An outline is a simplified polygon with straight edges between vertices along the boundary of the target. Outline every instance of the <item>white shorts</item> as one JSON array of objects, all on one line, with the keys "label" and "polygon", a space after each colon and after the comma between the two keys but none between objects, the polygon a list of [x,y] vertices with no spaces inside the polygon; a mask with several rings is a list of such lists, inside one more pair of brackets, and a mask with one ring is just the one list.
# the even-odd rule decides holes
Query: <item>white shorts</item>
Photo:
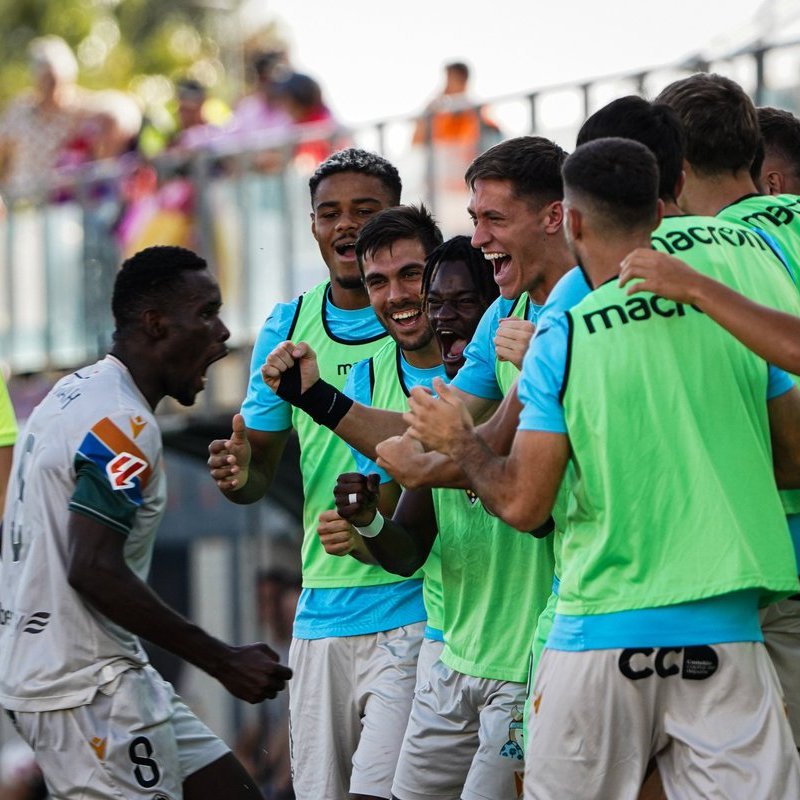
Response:
[{"label": "white shorts", "polygon": [[374,634],[311,640],[293,639],[289,655],[289,665],[294,672],[290,685],[290,719],[291,753],[294,787],[296,800],[344,800],[351,793],[388,798],[402,739],[407,723],[415,686],[417,661],[425,623],[421,622]]},{"label": "white shorts", "polygon": [[523,752],[521,740],[522,714],[526,688],[524,684],[472,677],[456,671],[439,661],[431,667],[428,684],[420,688],[415,697],[392,789],[393,795],[401,800],[511,800],[522,794]]},{"label": "white shorts", "polygon": [[21,736],[33,749],[53,800],[104,800],[123,796],[127,800],[154,800],[157,796],[169,800],[181,800],[184,779],[228,753],[230,749],[198,719],[153,668],[149,667],[124,671],[109,685],[100,689],[90,704],[68,709],[39,712],[13,712],[12,717]]},{"label": "white shorts", "polygon": [[800,759],[793,743],[777,678],[763,644],[750,642],[681,648],[618,649],[570,652],[545,649],[533,685],[533,713],[528,722],[525,785],[525,800],[636,800],[649,758],[655,755],[667,798],[685,800],[705,800],[714,796],[731,800],[765,800],[800,798]]},{"label": "white shorts", "polygon": [[439,660],[444,647],[444,642],[426,638],[424,638],[421,645],[418,659],[415,692],[419,691],[421,687],[425,685],[429,682],[430,670],[434,664]]},{"label": "white shorts", "polygon": [[767,651],[776,670],[784,694],[789,722],[791,727],[796,747],[800,748],[800,595],[770,605],[761,611],[761,624]]}]

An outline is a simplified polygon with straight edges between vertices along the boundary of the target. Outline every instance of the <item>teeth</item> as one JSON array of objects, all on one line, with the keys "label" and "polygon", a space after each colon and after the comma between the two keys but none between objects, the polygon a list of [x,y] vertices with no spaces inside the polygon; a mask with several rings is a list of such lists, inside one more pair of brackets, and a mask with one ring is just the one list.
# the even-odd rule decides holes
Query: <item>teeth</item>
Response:
[{"label": "teeth", "polygon": [[412,318],[418,316],[420,312],[416,309],[409,309],[409,310],[398,312],[391,315],[393,320],[403,320]]},{"label": "teeth", "polygon": [[501,252],[493,252],[489,253],[485,252],[483,254],[485,259],[491,261],[507,257],[508,254]]},{"label": "teeth", "polygon": [[448,335],[455,335],[454,331],[447,329],[439,329],[438,331],[439,335],[447,336]]}]

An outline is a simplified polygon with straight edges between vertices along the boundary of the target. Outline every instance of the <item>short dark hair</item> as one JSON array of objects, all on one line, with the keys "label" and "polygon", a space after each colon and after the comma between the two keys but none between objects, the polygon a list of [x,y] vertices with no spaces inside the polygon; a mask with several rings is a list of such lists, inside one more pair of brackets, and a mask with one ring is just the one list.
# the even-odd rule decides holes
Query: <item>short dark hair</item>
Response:
[{"label": "short dark hair", "polygon": [[423,307],[427,302],[427,297],[433,280],[442,262],[462,262],[466,264],[472,281],[478,293],[485,302],[487,306],[499,296],[499,288],[494,279],[493,272],[491,265],[485,258],[481,250],[472,247],[470,237],[462,235],[457,235],[446,241],[430,252],[426,260],[422,278],[422,292]]},{"label": "short dark hair", "polygon": [[207,269],[207,262],[191,250],[176,246],[154,246],[142,250],[124,261],[116,277],[112,295],[112,311],[116,325],[115,338],[137,324],[139,315],[148,308],[162,307],[170,303],[184,280],[184,273],[188,271],[199,271]]},{"label": "short dark hair", "polygon": [[602,215],[604,225],[614,230],[627,230],[637,229],[655,220],[657,211],[659,175],[655,156],[647,147],[636,141],[620,138],[601,138],[579,146],[564,164],[564,180],[568,193],[575,193],[589,202],[593,211]]},{"label": "short dark hair", "polygon": [[490,148],[475,158],[465,173],[465,180],[468,187],[473,189],[477,180],[506,180],[510,182],[517,197],[531,202],[538,206],[564,198],[561,168],[568,154],[551,140],[537,136],[523,136],[506,140]]},{"label": "short dark hair", "polygon": [[363,275],[363,262],[364,258],[386,248],[390,248],[395,242],[406,239],[419,241],[426,255],[443,242],[443,236],[436,222],[424,204],[417,205],[402,205],[385,209],[371,216],[360,229],[355,244],[355,251],[359,267]]},{"label": "short dark hair", "polygon": [[313,203],[318,187],[322,180],[332,175],[345,172],[354,172],[378,178],[388,191],[392,206],[400,203],[402,187],[401,179],[397,170],[388,160],[374,153],[356,148],[347,148],[334,153],[319,165],[309,180],[310,195]]},{"label": "short dark hair", "polygon": [[599,138],[619,137],[637,141],[647,146],[656,157],[660,172],[659,197],[676,201],[675,191],[682,173],[685,147],[685,138],[682,125],[675,111],[667,105],[650,102],[636,95],[629,95],[615,100],[598,110],[585,121],[578,134],[576,142],[578,146]]},{"label": "short dark hair", "polygon": [[466,63],[458,61],[450,62],[445,65],[445,70],[448,72],[452,71],[458,73],[465,81],[468,80],[470,72],[468,65]]},{"label": "short dark hair", "polygon": [[671,83],[656,97],[656,102],[668,105],[676,111],[683,125],[686,138],[686,160],[699,172],[708,175],[749,170],[757,150],[760,134],[756,112],[752,102],[740,85],[731,79],[712,73],[699,73]]},{"label": "short dark hair", "polygon": [[800,178],[800,120],[789,111],[772,107],[759,107],[756,111],[764,148],[767,154],[775,154],[790,164],[795,175]]}]

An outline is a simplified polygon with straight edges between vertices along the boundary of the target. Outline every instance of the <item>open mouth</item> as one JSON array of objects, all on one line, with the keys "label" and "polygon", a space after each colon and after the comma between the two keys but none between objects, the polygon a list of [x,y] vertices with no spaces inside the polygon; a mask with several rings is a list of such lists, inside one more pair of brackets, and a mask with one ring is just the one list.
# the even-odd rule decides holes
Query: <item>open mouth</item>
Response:
[{"label": "open mouth", "polygon": [[389,316],[394,323],[401,328],[411,327],[415,325],[421,316],[422,313],[419,307],[408,308],[398,311],[392,312]]},{"label": "open mouth", "polygon": [[455,332],[449,329],[440,329],[435,331],[436,338],[439,343],[443,362],[448,363],[459,363],[463,358],[463,352],[468,343],[467,339],[461,337]]},{"label": "open mouth", "polygon": [[348,260],[355,260],[355,244],[354,240],[341,240],[334,245],[334,251],[342,258]]},{"label": "open mouth", "polygon": [[501,252],[488,252],[484,254],[485,259],[491,263],[493,268],[494,279],[497,284],[501,285],[508,272],[512,259],[509,254]]},{"label": "open mouth", "polygon": [[229,351],[227,347],[223,347],[212,355],[206,362],[201,372],[201,383],[204,388],[207,382],[207,377],[206,373],[211,365],[216,362],[227,356]]}]

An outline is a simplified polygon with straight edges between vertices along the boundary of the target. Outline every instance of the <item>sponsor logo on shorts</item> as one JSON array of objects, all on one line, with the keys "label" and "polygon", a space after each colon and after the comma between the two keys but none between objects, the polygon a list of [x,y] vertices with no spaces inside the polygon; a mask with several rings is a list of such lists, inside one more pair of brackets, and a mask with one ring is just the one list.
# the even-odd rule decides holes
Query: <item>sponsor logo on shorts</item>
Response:
[{"label": "sponsor logo on shorts", "polygon": [[49,612],[39,611],[32,614],[24,621],[23,629],[24,633],[39,634],[48,626],[51,615]]},{"label": "sponsor logo on shorts", "polygon": [[89,740],[89,744],[97,757],[101,761],[105,759],[107,742],[106,738],[94,737]]},{"label": "sponsor logo on shorts", "polygon": [[14,615],[13,611],[9,609],[5,609],[1,604],[0,607],[0,627],[11,623]]},{"label": "sponsor logo on shorts", "polygon": [[718,655],[712,647],[700,645],[681,648],[668,647],[662,648],[629,648],[622,651],[619,658],[618,665],[621,673],[630,680],[640,680],[648,678],[654,674],[663,679],[678,675],[685,680],[704,680],[712,676],[717,670],[719,663]]}]

